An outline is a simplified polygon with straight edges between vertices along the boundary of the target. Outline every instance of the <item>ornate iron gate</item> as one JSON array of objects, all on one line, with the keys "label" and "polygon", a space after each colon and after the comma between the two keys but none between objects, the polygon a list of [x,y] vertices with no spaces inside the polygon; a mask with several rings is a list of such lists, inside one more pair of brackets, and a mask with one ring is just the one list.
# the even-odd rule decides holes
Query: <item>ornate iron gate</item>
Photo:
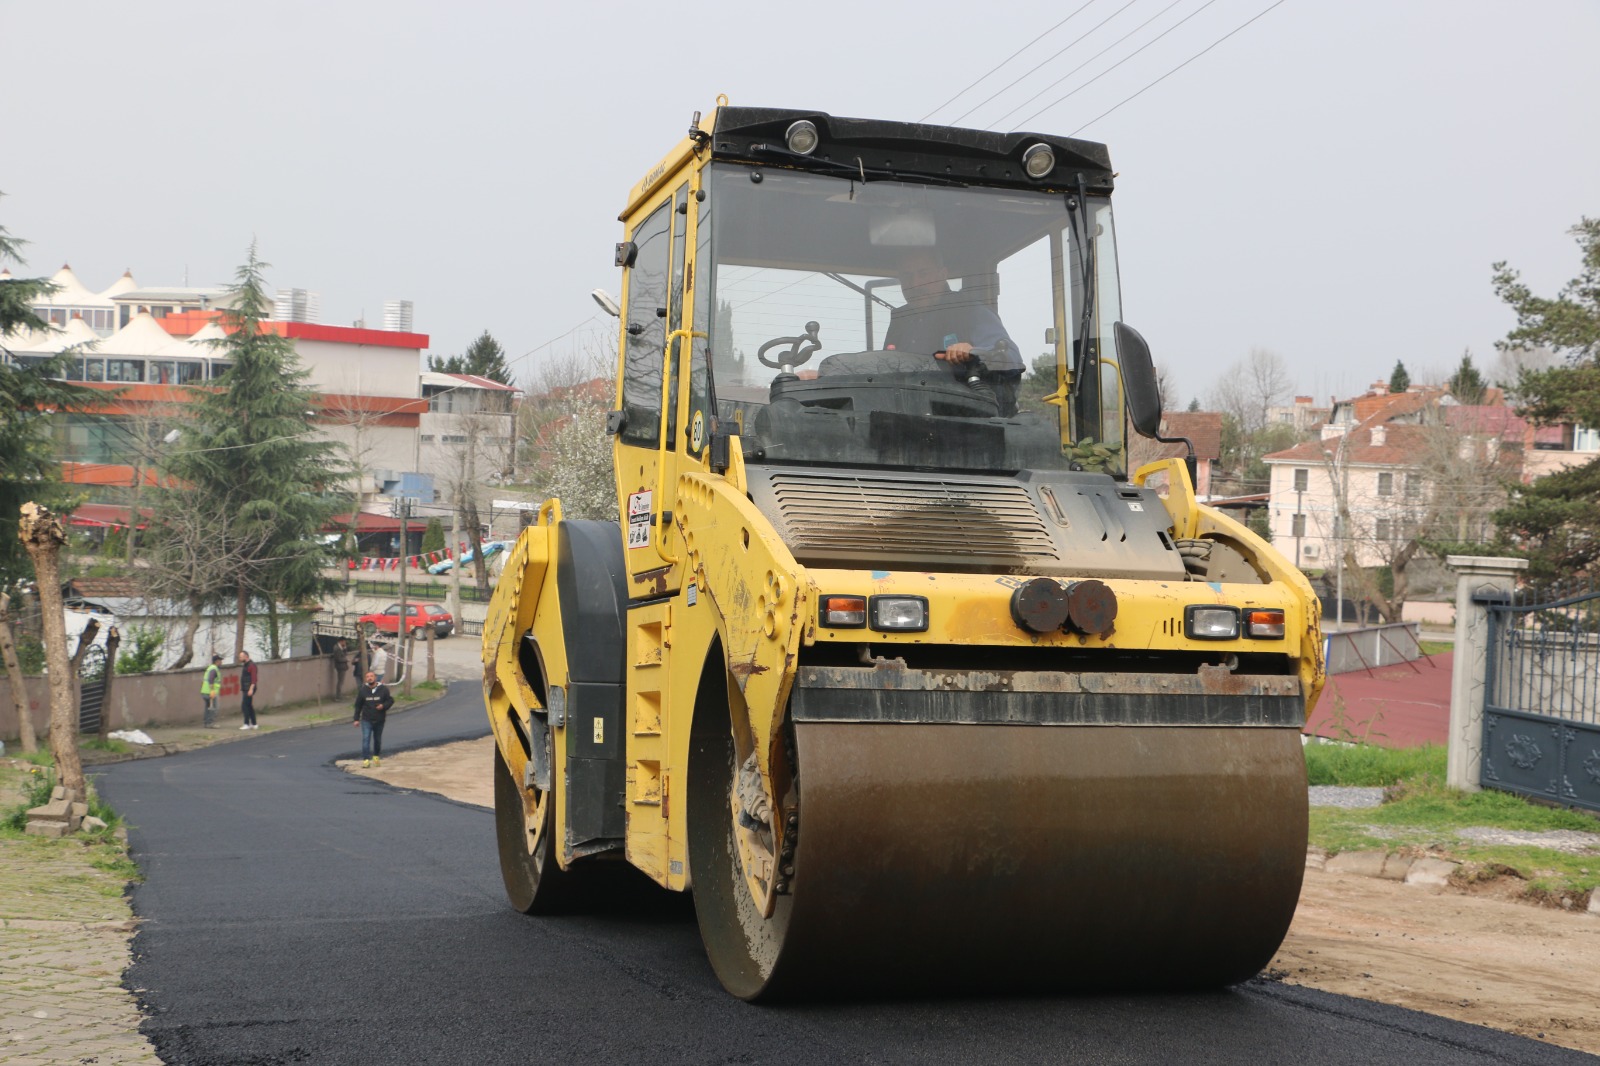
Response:
[{"label": "ornate iron gate", "polygon": [[1486,670],[1481,785],[1600,811],[1600,585],[1591,580],[1582,584],[1517,590],[1488,603],[1489,637]]}]

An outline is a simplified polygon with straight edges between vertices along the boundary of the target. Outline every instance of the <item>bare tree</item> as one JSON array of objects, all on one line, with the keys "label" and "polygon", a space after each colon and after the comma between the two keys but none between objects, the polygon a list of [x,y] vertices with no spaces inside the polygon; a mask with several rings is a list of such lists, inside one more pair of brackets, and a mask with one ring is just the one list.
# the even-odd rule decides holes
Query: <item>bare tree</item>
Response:
[{"label": "bare tree", "polygon": [[60,552],[67,539],[64,524],[53,512],[33,502],[22,504],[19,525],[19,536],[34,566],[40,600],[51,702],[51,746],[60,783],[79,799],[86,796],[84,775],[77,743],[78,730],[74,715],[73,675],[68,652],[60,577]]},{"label": "bare tree", "polygon": [[1266,349],[1252,348],[1246,357],[1234,363],[1220,376],[1210,392],[1209,406],[1235,419],[1243,432],[1249,434],[1257,432],[1268,424],[1271,408],[1283,405],[1292,396],[1293,380],[1282,357]]},{"label": "bare tree", "polygon": [[1335,531],[1346,579],[1360,597],[1373,604],[1386,621],[1400,621],[1409,589],[1409,568],[1419,555],[1433,552],[1439,544],[1483,543],[1490,538],[1490,515],[1506,501],[1507,487],[1520,463],[1521,442],[1441,421],[1419,426],[1388,426],[1387,433],[1398,434],[1412,461],[1380,472],[1377,494],[1353,488],[1346,437],[1323,442],[1324,466],[1332,485],[1337,521]]},{"label": "bare tree", "polygon": [[606,414],[611,405],[613,369],[599,344],[546,363],[523,404],[518,432],[526,457],[523,464],[531,488],[539,496],[560,498],[565,516],[615,521],[618,517],[611,438],[605,431]]},{"label": "bare tree", "polygon": [[9,594],[0,588],[0,658],[3,662],[9,682],[9,688],[19,723],[19,738],[23,752],[30,753],[37,751],[37,740],[28,703],[28,699],[11,623]]},{"label": "bare tree", "polygon": [[205,609],[226,604],[240,573],[253,574],[273,562],[262,555],[270,533],[255,524],[247,528],[231,512],[200,495],[180,488],[160,487],[156,492],[144,564],[130,572],[148,603],[182,604],[188,613],[178,657],[167,669],[184,668],[194,658],[194,641]]}]

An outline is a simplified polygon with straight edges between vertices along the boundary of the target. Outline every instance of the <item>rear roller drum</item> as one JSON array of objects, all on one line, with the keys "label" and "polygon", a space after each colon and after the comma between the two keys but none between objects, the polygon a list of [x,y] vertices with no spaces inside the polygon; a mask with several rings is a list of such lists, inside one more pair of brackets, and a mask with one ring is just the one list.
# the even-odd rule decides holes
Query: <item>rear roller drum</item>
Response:
[{"label": "rear roller drum", "polygon": [[566,875],[559,867],[554,850],[554,796],[533,788],[523,789],[513,776],[497,746],[494,761],[496,829],[501,870],[508,898],[515,909],[524,913],[547,913],[560,903]]},{"label": "rear roller drum", "polygon": [[736,750],[726,715],[697,714],[691,739],[690,766],[691,789],[688,800],[689,848],[696,913],[707,954],[718,977],[728,991],[746,1000],[757,999],[767,992],[786,938],[792,906],[791,896],[778,895],[772,918],[763,918],[746,884],[737,845],[733,798],[737,787]]}]

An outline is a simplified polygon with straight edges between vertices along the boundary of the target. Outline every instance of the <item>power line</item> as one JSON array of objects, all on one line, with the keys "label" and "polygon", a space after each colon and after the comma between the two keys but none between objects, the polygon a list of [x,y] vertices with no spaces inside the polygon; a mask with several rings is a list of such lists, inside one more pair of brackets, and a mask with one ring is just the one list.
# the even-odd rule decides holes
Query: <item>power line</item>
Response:
[{"label": "power line", "polygon": [[952,122],[958,122],[985,105],[1073,47],[1137,2],[1139,0],[1129,0],[1100,22],[1036,65],[961,115],[956,117]]},{"label": "power line", "polygon": [[507,364],[508,366],[522,361],[589,325],[601,316],[597,312],[559,335],[548,340],[509,360]]},{"label": "power line", "polygon": [[1006,64],[1067,22],[1097,0],[1087,0],[1083,4],[1057,23],[1036,36],[970,84],[920,118],[918,122],[925,122],[934,114],[955,101],[998,71]]},{"label": "power line", "polygon": [[1218,39],[1208,46],[1107,110],[1074,130],[1068,136],[1074,136],[1091,125],[1112,113],[1196,60],[1282,4],[1286,0],[1276,0],[1265,9]]},{"label": "power line", "polygon": [[[1047,106],[1023,119],[1020,124],[1025,124],[1097,81],[1163,38],[1212,5],[1217,0],[1206,0],[1201,6],[1124,57]],[[1101,51],[1017,105],[995,121],[996,125],[1095,60],[1176,6],[1182,0],[1174,0],[1174,2]]]}]

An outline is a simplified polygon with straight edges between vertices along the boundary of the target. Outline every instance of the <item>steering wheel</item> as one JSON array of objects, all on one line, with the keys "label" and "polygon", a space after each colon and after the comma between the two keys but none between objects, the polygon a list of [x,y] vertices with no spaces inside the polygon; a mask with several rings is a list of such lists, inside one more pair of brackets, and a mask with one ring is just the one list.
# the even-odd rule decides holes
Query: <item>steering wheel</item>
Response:
[{"label": "steering wheel", "polygon": [[[805,364],[821,347],[818,336],[819,322],[807,321],[803,335],[791,337],[778,337],[763,343],[757,351],[757,358],[764,365],[784,373],[793,373],[794,369]],[[789,349],[774,359],[768,357],[767,353],[771,348],[789,344]]]}]

